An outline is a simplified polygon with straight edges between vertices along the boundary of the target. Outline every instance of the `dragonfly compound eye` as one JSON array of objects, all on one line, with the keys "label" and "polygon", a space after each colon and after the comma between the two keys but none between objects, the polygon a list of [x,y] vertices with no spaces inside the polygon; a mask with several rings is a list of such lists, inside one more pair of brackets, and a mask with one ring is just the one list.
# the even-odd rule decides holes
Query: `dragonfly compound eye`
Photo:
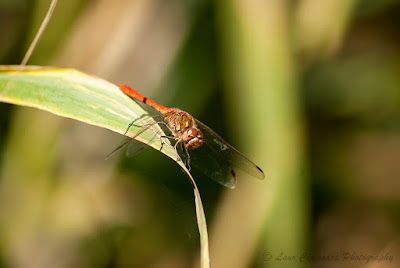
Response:
[{"label": "dragonfly compound eye", "polygon": [[197,148],[203,144],[203,135],[201,131],[199,129],[195,128],[189,128],[186,132],[183,139],[188,149],[193,149]]}]

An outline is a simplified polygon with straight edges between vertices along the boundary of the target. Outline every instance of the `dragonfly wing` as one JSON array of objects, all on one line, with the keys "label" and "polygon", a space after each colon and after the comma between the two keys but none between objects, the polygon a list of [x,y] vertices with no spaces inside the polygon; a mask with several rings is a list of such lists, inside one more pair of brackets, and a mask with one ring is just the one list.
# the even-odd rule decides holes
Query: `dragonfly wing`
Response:
[{"label": "dragonfly wing", "polygon": [[126,156],[130,157],[134,156],[138,154],[144,150],[148,147],[148,145],[141,142],[137,140],[130,138],[131,140],[128,145],[126,151]]},{"label": "dragonfly wing", "polygon": [[[123,147],[127,145],[126,156],[133,156],[141,152],[152,144],[155,144],[159,139],[160,143],[160,149],[162,145],[160,137],[164,134],[159,131],[165,129],[162,118],[161,114],[156,116],[147,116],[139,118],[131,123],[125,133],[126,135],[131,128],[138,128],[137,133],[132,137],[126,137],[124,141],[112,152],[109,155],[109,156],[117,151]],[[159,128],[153,127],[158,124]],[[149,120],[150,118],[154,121]]]},{"label": "dragonfly wing", "polygon": [[203,145],[197,148],[190,151],[190,165],[191,165],[198,169],[210,178],[214,180],[222,185],[232,189],[235,187],[236,181],[236,176],[229,163],[224,160],[220,155],[213,151],[213,148],[207,144],[203,144]]},{"label": "dragonfly wing", "polygon": [[263,172],[259,167],[237,150],[229,144],[222,138],[207,126],[196,119],[197,126],[203,133],[205,143],[211,148],[213,153],[218,155],[218,159],[223,159],[227,164],[222,165],[228,165],[234,171],[234,169],[238,168],[244,171],[254,177],[260,179],[264,179],[265,176]]}]

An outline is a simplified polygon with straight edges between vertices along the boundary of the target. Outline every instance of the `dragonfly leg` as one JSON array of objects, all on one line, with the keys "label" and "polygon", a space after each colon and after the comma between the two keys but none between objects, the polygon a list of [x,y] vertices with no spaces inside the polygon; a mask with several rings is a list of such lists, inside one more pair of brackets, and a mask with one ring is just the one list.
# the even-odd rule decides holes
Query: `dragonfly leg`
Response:
[{"label": "dragonfly leg", "polygon": [[135,122],[142,119],[143,116],[141,116],[141,117],[136,119],[129,124],[127,129],[125,133],[126,134],[130,127],[134,126],[135,127],[143,127],[150,126],[155,124],[164,125],[168,130],[168,126],[165,121],[161,120],[155,120],[155,122],[148,123],[144,124],[136,124]]},{"label": "dragonfly leg", "polygon": [[184,152],[183,146],[184,148],[183,143],[180,143],[180,149],[182,150],[183,154],[182,155],[182,159],[185,164],[185,167],[187,162],[186,154]]},{"label": "dragonfly leg", "polygon": [[[107,159],[109,157],[124,146],[128,143],[132,141],[133,138],[128,139],[130,140],[125,140],[125,141],[123,140],[118,147],[113,150],[106,158]],[[125,137],[131,127],[134,125],[134,121],[130,123],[127,128],[124,134]],[[140,132],[140,133],[135,136],[137,136],[141,134],[143,132]]]},{"label": "dragonfly leg", "polygon": [[182,142],[181,145],[183,153],[184,161],[185,165],[188,169],[189,171],[191,170],[190,161],[190,155],[188,151],[188,149]]},{"label": "dragonfly leg", "polygon": [[[139,125],[135,124],[136,121],[142,118],[139,118],[135,120],[130,123],[127,128],[124,134],[125,137],[131,127],[133,126],[136,127],[140,127],[149,126],[154,124],[156,123],[152,123],[141,125]],[[122,146],[126,144],[126,141],[122,141],[118,148],[118,149],[122,147]],[[166,123],[164,122],[155,122],[158,123],[166,125]],[[141,131],[140,133],[136,135],[136,136],[140,135]]]},{"label": "dragonfly leg", "polygon": [[125,137],[131,127],[134,126],[137,126],[135,125],[134,125],[134,121],[130,123],[127,128],[124,134]]},{"label": "dragonfly leg", "polygon": [[182,159],[186,167],[190,170],[190,164],[189,166],[190,161],[190,157],[187,151],[187,149],[185,145],[183,144],[182,140],[175,139],[177,140],[177,141],[174,146],[174,151],[175,149],[177,160],[180,156],[178,152],[177,146],[180,144],[182,152]]},{"label": "dragonfly leg", "polygon": [[160,136],[161,145],[160,150],[161,151],[165,143],[164,141],[163,143],[163,139],[171,140],[175,140],[176,142],[177,138],[176,137],[168,136]]},{"label": "dragonfly leg", "polygon": [[[162,121],[158,122],[141,125],[138,125],[134,123],[141,118],[138,118],[130,123],[127,128],[124,134],[125,137],[129,130],[132,126],[138,127],[142,127],[142,130],[140,131],[135,135],[127,140],[121,142],[119,146],[112,151],[106,158],[110,157],[110,156],[123,147],[127,144],[131,142],[132,140],[140,135],[145,131],[152,125],[157,124],[161,124],[167,127],[166,123]],[[161,142],[162,144],[163,146],[163,142]],[[161,148],[160,151],[162,148],[161,146]]]}]

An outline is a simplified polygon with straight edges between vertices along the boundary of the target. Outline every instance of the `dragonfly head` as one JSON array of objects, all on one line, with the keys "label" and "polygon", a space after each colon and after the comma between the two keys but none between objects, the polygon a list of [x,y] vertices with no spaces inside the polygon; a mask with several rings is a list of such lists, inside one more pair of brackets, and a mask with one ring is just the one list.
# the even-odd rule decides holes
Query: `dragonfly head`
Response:
[{"label": "dragonfly head", "polygon": [[193,127],[186,130],[183,135],[183,141],[188,149],[195,149],[202,145],[204,143],[203,136],[202,132],[198,129]]}]

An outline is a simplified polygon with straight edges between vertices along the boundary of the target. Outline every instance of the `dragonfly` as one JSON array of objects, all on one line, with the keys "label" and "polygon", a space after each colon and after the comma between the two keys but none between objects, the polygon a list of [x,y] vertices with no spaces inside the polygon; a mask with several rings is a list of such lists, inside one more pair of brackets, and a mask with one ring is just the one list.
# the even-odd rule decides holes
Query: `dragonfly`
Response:
[{"label": "dragonfly", "polygon": [[[258,179],[264,179],[265,176],[262,169],[237,150],[211,129],[188,113],[177,108],[173,108],[165,107],[145,97],[131,88],[125,85],[118,85],[121,91],[133,99],[143,103],[155,109],[159,114],[153,117],[153,123],[139,125],[142,129],[136,135],[124,142],[113,151],[110,155],[132,141],[156,123],[170,131],[171,136],[158,136],[161,140],[161,149],[164,143],[163,139],[175,140],[174,149],[181,157],[189,171],[192,165],[209,177],[222,185],[232,189],[235,188],[237,178],[235,170],[239,169]],[[132,154],[138,153],[148,146],[142,144],[143,146],[135,148]],[[132,125],[138,126],[132,122],[128,129]]]}]

